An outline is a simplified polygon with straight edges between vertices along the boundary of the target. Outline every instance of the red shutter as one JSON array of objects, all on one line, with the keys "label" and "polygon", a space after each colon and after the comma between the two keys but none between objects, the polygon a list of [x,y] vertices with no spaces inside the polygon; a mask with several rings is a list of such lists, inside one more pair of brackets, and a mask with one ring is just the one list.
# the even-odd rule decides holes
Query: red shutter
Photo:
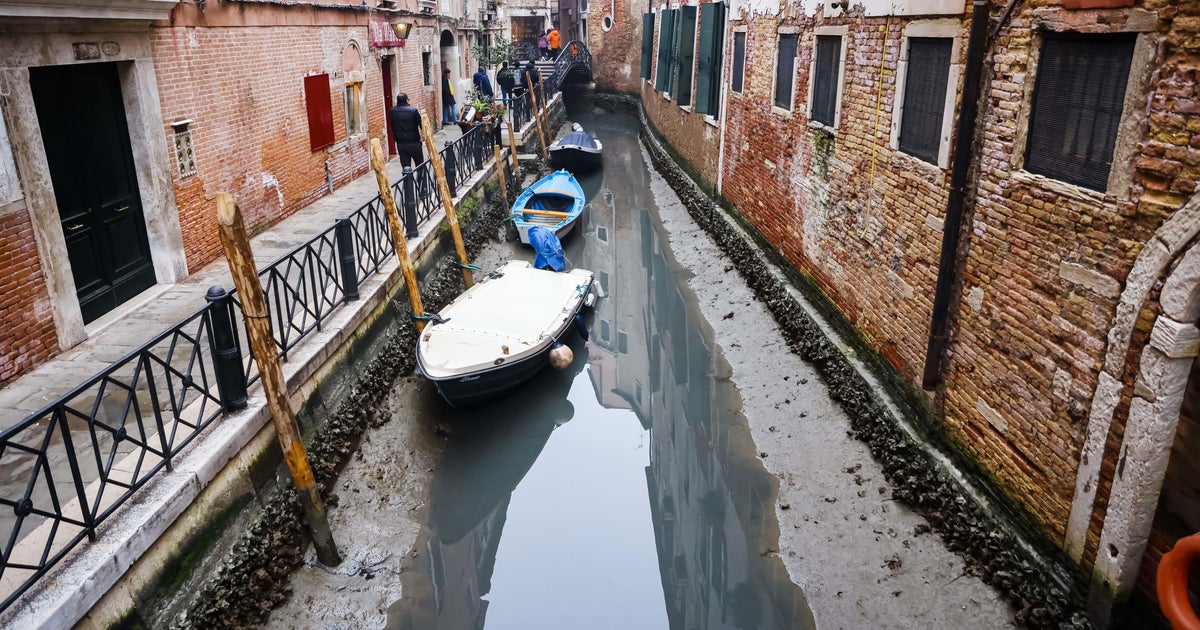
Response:
[{"label": "red shutter", "polygon": [[311,151],[315,151],[333,144],[334,140],[334,132],[331,95],[328,74],[319,74],[304,77],[304,84],[305,99],[308,121]]}]

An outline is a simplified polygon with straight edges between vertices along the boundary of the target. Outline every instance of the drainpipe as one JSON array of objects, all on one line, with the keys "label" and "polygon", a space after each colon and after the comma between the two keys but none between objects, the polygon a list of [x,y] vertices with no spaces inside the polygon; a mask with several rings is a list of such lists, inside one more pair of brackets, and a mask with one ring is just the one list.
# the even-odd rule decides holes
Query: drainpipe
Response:
[{"label": "drainpipe", "polygon": [[957,126],[950,189],[946,208],[938,276],[922,383],[924,389],[933,390],[942,382],[942,370],[948,338],[950,303],[955,284],[962,273],[958,251],[963,219],[968,174],[975,157],[974,145],[989,13],[987,0],[974,0],[965,72],[961,111]]}]

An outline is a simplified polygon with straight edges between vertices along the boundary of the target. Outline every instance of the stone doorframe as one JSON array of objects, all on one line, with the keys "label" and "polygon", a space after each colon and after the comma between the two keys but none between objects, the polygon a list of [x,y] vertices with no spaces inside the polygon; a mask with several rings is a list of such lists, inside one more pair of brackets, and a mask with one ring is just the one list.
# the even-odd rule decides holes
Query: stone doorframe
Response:
[{"label": "stone doorframe", "polygon": [[[23,192],[52,307],[52,313],[60,349],[68,349],[87,339],[87,332],[78,300],[50,173],[29,79],[29,68],[31,64],[13,68],[0,68],[0,83],[9,87],[4,111]],[[175,283],[187,276],[187,266],[174,191],[172,172],[152,59],[148,57],[116,59],[136,175],[157,282],[161,284]],[[125,33],[116,38],[126,50],[138,49]],[[75,61],[68,58],[52,58],[39,65],[64,65]],[[147,49],[149,37],[141,35]],[[70,46],[65,46],[65,54],[70,55]]]},{"label": "stone doorframe", "polygon": [[1063,545],[1074,560],[1081,563],[1093,510],[1105,446],[1124,387],[1126,360],[1137,319],[1158,279],[1167,273],[1158,298],[1163,313],[1156,318],[1148,344],[1142,351],[1133,394],[1092,575],[1089,612],[1096,627],[1108,626],[1113,605],[1127,600],[1134,587],[1154,518],[1192,364],[1200,351],[1200,333],[1195,324],[1200,314],[1200,247],[1191,242],[1200,230],[1200,194],[1195,195],[1159,228],[1140,253],[1126,280],[1109,333],[1104,365],[1093,397],[1076,479],[1076,489]]}]

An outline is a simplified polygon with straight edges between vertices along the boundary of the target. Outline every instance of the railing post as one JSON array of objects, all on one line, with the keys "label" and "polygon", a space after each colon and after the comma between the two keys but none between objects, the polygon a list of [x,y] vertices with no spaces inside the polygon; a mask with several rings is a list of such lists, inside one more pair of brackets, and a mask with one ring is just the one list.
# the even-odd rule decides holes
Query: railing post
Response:
[{"label": "railing post", "polygon": [[230,293],[221,287],[213,286],[207,291],[206,298],[210,305],[209,318],[211,327],[209,343],[212,354],[218,389],[223,409],[227,412],[239,411],[247,407],[247,387],[241,352],[236,340],[232,322]]},{"label": "railing post", "polygon": [[404,211],[403,220],[406,230],[405,238],[415,238],[419,235],[418,228],[417,205],[417,198],[414,172],[412,167],[404,167],[402,177],[403,203]]},{"label": "railing post", "polygon": [[343,284],[344,301],[349,302],[359,298],[359,285],[354,244],[353,222],[348,218],[343,217],[335,220],[335,233],[336,241],[339,252],[339,259]]},{"label": "railing post", "polygon": [[483,167],[484,157],[484,150],[486,142],[485,138],[488,134],[483,127],[476,127],[475,132],[476,132],[473,144],[474,148],[473,152],[475,160],[475,165],[474,170],[479,172]]},{"label": "railing post", "polygon": [[445,173],[450,192],[452,198],[457,196],[456,183],[457,170],[458,166],[454,152],[452,141],[445,141],[446,153],[446,158],[444,166]]}]

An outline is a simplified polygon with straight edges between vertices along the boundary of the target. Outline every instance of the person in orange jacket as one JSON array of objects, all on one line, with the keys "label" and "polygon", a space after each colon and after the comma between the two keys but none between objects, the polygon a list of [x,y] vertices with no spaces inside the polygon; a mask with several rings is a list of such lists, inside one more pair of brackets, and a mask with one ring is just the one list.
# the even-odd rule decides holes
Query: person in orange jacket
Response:
[{"label": "person in orange jacket", "polygon": [[560,34],[557,28],[552,28],[547,37],[551,55],[551,59],[556,59],[561,49],[560,46],[561,43],[560,38]]}]

